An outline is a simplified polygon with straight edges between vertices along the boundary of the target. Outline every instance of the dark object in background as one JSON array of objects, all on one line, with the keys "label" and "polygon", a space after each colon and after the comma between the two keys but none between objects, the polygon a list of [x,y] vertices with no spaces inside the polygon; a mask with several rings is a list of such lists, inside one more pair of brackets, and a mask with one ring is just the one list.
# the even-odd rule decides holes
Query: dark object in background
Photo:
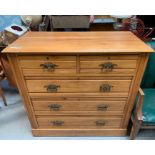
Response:
[{"label": "dark object in background", "polygon": [[[154,23],[155,19],[155,15],[137,15],[137,17],[141,19],[144,23],[146,27],[155,27],[155,21]],[[152,38],[154,38],[155,36],[155,31],[153,31],[149,37]]]},{"label": "dark object in background", "polygon": [[59,29],[89,29],[90,24],[89,20],[90,22],[90,16],[86,15],[52,15],[48,17],[50,17],[51,31],[53,27],[54,30]]}]

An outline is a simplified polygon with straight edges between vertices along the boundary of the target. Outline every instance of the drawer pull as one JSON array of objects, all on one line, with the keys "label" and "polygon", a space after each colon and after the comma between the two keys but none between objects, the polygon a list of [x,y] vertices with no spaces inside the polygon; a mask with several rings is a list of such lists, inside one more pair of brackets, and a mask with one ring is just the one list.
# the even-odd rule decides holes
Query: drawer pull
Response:
[{"label": "drawer pull", "polygon": [[98,105],[97,108],[98,111],[106,111],[107,110],[109,106],[104,104],[100,104],[102,105]]},{"label": "drawer pull", "polygon": [[100,92],[110,92],[112,87],[114,86],[107,84],[102,84],[100,87]]},{"label": "drawer pull", "polygon": [[117,67],[117,64],[113,64],[112,62],[108,62],[98,65],[100,66],[102,70],[108,71],[112,71],[113,70],[116,65]]},{"label": "drawer pull", "polygon": [[57,121],[51,121],[51,124],[54,126],[63,126],[64,125],[64,121],[60,121],[56,120]]},{"label": "drawer pull", "polygon": [[47,85],[43,86],[47,89],[47,92],[53,92],[54,93],[58,91],[58,87],[59,88],[61,87],[58,85]]},{"label": "drawer pull", "polygon": [[49,108],[54,111],[59,111],[61,106],[62,105],[56,104],[55,104],[48,105]]},{"label": "drawer pull", "polygon": [[96,123],[96,126],[105,126],[106,122],[103,120],[98,120],[94,123]]},{"label": "drawer pull", "polygon": [[47,69],[49,71],[54,71],[56,66],[57,67],[59,66],[50,62],[46,62],[48,63],[40,64],[40,65],[43,69]]}]

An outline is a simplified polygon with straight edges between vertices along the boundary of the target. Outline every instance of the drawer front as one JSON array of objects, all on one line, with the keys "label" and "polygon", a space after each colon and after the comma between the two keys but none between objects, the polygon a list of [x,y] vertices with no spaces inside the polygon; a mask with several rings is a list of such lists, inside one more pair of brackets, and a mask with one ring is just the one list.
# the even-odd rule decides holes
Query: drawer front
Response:
[{"label": "drawer front", "polygon": [[67,56],[63,55],[59,56],[55,55],[33,55],[35,56],[31,55],[18,55],[18,60],[22,62],[23,61],[27,61],[25,60],[29,61],[33,60],[34,61],[76,61],[76,56]]},{"label": "drawer front", "polygon": [[135,72],[136,67],[137,63],[137,56],[133,56],[129,55],[127,60],[127,55],[126,57],[121,55],[121,56],[86,56],[81,56],[80,59],[80,73],[85,74],[97,74],[106,75],[117,74],[122,75],[124,74],[130,76],[128,75],[133,75]]},{"label": "drawer front", "polygon": [[55,69],[54,71],[50,71],[45,69],[23,69],[22,71],[24,76],[28,77],[35,76],[42,77],[53,76],[51,77],[58,76],[68,76],[66,77],[71,76],[75,76],[76,74],[76,69]]},{"label": "drawer front", "polygon": [[53,75],[75,74],[76,72],[76,56],[34,56],[36,57],[28,56],[19,56],[19,62],[21,67],[23,71],[24,76],[48,76]]},{"label": "drawer front", "polygon": [[105,55],[86,55],[80,56],[80,61],[96,61],[111,60],[137,60],[138,59],[138,55],[136,54],[121,54],[123,55],[115,54],[116,55],[111,54],[107,55],[109,54]]},{"label": "drawer front", "polygon": [[48,101],[44,100],[46,101],[32,101],[33,106],[36,114],[39,115],[47,115],[54,114],[52,115],[58,114],[56,115],[63,114],[86,114],[84,115],[97,114],[117,114],[122,115],[126,101],[110,101],[106,100],[100,101],[79,101],[56,101],[50,100],[52,101]]},{"label": "drawer front", "polygon": [[38,117],[37,119],[39,126],[39,127],[44,128],[77,128],[89,128],[93,129],[104,128],[110,128],[114,127],[115,128],[119,128],[121,123],[121,118],[119,117],[112,118],[100,116],[91,117],[77,116],[58,116],[55,116],[51,117]]},{"label": "drawer front", "polygon": [[119,92],[128,92],[131,82],[131,80],[26,80],[28,91],[31,93],[39,92],[54,93],[93,93],[107,93],[114,92],[112,93]]}]

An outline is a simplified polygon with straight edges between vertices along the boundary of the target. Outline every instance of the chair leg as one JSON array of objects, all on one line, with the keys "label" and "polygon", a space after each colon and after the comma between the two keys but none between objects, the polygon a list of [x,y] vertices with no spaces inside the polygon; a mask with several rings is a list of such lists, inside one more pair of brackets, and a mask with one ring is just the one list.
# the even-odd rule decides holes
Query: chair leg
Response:
[{"label": "chair leg", "polygon": [[5,98],[2,88],[0,88],[0,96],[1,96],[5,106],[7,106],[6,98]]},{"label": "chair leg", "polygon": [[134,140],[140,129],[141,128],[142,120],[138,120],[136,117],[133,121],[132,130],[131,128],[130,136],[130,140]]}]

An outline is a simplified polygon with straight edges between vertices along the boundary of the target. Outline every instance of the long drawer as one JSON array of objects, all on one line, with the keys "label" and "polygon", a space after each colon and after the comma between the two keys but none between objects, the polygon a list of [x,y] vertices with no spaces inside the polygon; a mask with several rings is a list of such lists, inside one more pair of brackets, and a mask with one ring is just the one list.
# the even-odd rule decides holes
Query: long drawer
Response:
[{"label": "long drawer", "polygon": [[90,100],[82,100],[78,101],[72,100],[68,101],[54,100],[56,101],[50,100],[32,100],[32,102],[35,112],[36,115],[122,115],[124,110],[124,107],[126,103],[126,101],[110,101],[107,99],[105,99],[98,101],[93,100],[95,101],[88,99]]},{"label": "long drawer", "polygon": [[64,128],[69,129],[83,129],[87,128],[92,129],[109,128],[119,128],[121,123],[122,118],[120,117],[114,117],[96,116],[91,117],[81,116],[60,116],[44,117],[38,116],[37,119],[39,127],[44,128],[51,128],[60,129]]},{"label": "long drawer", "polygon": [[26,80],[28,91],[31,93],[43,92],[50,93],[107,93],[107,92],[109,93],[114,92],[112,93],[119,92],[128,92],[130,87],[131,81],[132,80]]}]

